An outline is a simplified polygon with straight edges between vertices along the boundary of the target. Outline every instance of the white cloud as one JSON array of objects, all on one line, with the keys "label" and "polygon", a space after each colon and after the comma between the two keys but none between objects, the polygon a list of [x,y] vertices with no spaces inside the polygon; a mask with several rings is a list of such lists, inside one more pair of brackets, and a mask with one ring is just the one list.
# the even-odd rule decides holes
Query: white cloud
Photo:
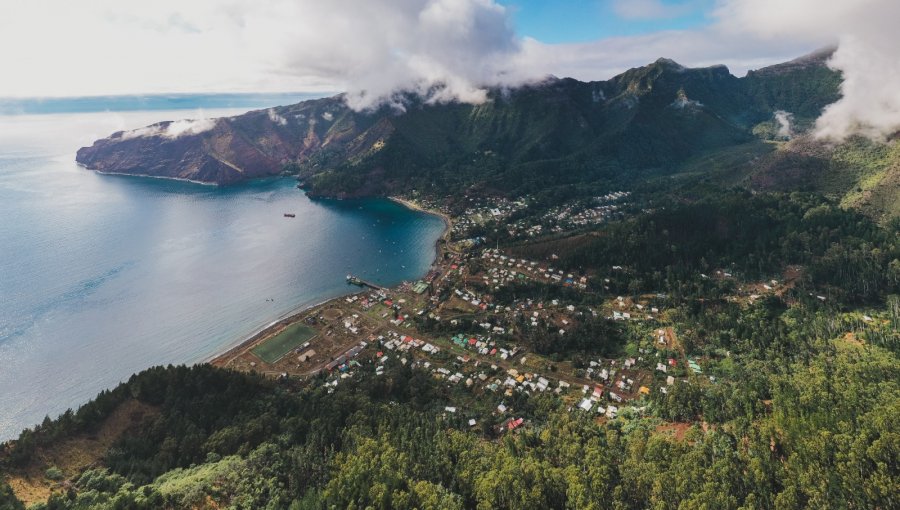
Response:
[{"label": "white cloud", "polygon": [[0,96],[37,96],[212,91],[349,91],[349,102],[360,109],[391,98],[400,86],[427,95],[432,102],[453,99],[476,101],[485,99],[484,85],[500,83],[510,74],[506,63],[520,48],[505,7],[491,0],[256,0],[252,2],[201,0],[97,0],[73,3],[67,0],[14,0],[3,8],[0,25],[0,68],[5,72],[0,84]]},{"label": "white cloud", "polygon": [[185,119],[167,123],[165,122],[123,132],[120,138],[125,139],[156,136],[174,139],[186,135],[198,134],[212,129],[217,125],[218,119]]},{"label": "white cloud", "polygon": [[781,110],[774,112],[774,117],[779,126],[778,128],[777,135],[781,138],[788,139],[793,136],[792,121],[793,123],[793,114],[789,112]]},{"label": "white cloud", "polygon": [[269,108],[267,112],[269,118],[272,122],[277,124],[283,126],[287,125],[287,119],[280,115],[273,109]]},{"label": "white cloud", "polygon": [[[469,102],[481,102],[487,97],[484,87],[512,80],[514,73],[509,63],[519,51],[520,43],[511,26],[506,8],[490,0],[373,0],[363,3],[346,0],[333,0],[308,6],[300,15],[310,16],[321,21],[317,30],[303,31],[285,40],[284,47],[290,56],[283,73],[294,76],[315,76],[338,81],[347,92],[348,103],[355,108],[366,108],[387,101],[402,109],[397,93],[401,89],[418,93],[433,103],[457,99]],[[335,10],[343,14],[334,15]]]},{"label": "white cloud", "polygon": [[838,40],[838,48],[829,64],[843,73],[842,99],[826,108],[816,125],[816,134],[823,138],[842,140],[853,134],[861,134],[875,139],[884,138],[900,130],[900,32],[897,28],[897,22],[900,18],[900,3],[895,0],[834,0],[826,2],[815,0],[729,0],[721,5],[717,13],[724,26],[770,40],[796,39],[817,40],[827,33]]},{"label": "white cloud", "polygon": [[[900,2],[890,0],[718,0],[707,27],[610,38],[579,44],[547,44],[517,37],[507,8],[492,0],[204,0],[93,0],[87,3],[64,0],[5,0],[0,21],[0,57],[0,96],[39,96],[177,92],[266,91],[347,91],[349,105],[362,109],[386,102],[402,109],[400,90],[420,93],[429,101],[484,101],[486,86],[515,84],[552,74],[590,80],[605,79],[627,69],[666,56],[690,67],[725,63],[735,74],[792,58],[827,44],[841,43],[831,64],[845,73],[844,98],[826,111],[819,124],[820,134],[837,139],[855,131],[881,137],[900,126],[900,63],[897,56],[900,33],[893,25],[900,16]],[[621,0],[614,4],[620,15],[638,19],[674,17],[695,0],[672,3],[655,0]]]},{"label": "white cloud", "polygon": [[900,58],[897,53],[900,43],[895,27],[889,32],[849,35],[842,37],[839,47],[830,62],[830,66],[843,71],[842,99],[826,108],[823,114],[816,122],[817,136],[841,141],[852,134],[860,134],[875,139],[883,139],[900,131]]}]

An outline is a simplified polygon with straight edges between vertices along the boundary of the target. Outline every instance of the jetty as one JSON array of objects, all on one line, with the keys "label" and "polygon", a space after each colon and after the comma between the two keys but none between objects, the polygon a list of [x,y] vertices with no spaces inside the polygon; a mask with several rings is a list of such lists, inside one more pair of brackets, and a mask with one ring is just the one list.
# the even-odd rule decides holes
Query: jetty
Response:
[{"label": "jetty", "polygon": [[358,277],[351,274],[346,275],[346,280],[348,284],[356,285],[362,287],[367,287],[371,288],[375,290],[384,290],[381,286],[368,282]]}]

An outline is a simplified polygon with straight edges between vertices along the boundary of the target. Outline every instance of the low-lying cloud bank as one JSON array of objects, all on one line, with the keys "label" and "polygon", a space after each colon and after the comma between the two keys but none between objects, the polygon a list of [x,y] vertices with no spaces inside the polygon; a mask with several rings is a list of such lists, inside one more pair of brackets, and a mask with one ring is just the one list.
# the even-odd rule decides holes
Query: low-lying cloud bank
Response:
[{"label": "low-lying cloud bank", "polygon": [[[738,76],[750,69],[784,61],[824,46],[839,44],[830,65],[844,73],[843,99],[826,109],[816,126],[818,136],[839,140],[857,132],[876,139],[893,135],[900,127],[900,33],[894,25],[900,17],[900,1],[888,0],[719,0],[707,13],[710,22],[699,28],[663,31],[571,44],[547,44],[518,34],[511,9],[495,0],[191,0],[159,0],[148,2],[43,0],[12,3],[0,19],[0,46],[23,49],[15,52],[0,52],[0,67],[6,71],[0,87],[0,96],[82,95],[203,91],[347,91],[347,104],[360,111],[386,104],[402,109],[404,93],[416,93],[429,102],[463,101],[475,104],[486,100],[488,88],[520,85],[552,75],[588,80],[606,79],[625,70],[666,56],[691,67],[725,64]],[[614,14],[623,20],[676,18],[700,4],[695,1],[616,0]]]},{"label": "low-lying cloud bank", "polygon": [[121,138],[126,139],[157,136],[171,139],[175,139],[181,136],[186,135],[198,134],[212,129],[217,125],[218,119],[184,119],[172,122],[155,124],[149,126],[122,132]]}]

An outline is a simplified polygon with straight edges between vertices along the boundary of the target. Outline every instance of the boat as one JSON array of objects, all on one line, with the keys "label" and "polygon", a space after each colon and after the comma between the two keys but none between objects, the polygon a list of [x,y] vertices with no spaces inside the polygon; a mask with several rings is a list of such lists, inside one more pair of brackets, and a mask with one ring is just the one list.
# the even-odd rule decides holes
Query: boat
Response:
[{"label": "boat", "polygon": [[284,217],[290,218],[294,218],[296,215],[293,213],[284,213]]}]

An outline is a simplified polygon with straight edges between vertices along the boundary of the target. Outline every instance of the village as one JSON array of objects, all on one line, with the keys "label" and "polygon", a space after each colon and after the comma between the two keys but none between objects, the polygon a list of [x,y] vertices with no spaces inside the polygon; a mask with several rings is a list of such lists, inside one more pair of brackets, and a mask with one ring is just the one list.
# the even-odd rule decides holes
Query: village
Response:
[{"label": "village", "polygon": [[[495,218],[511,214],[519,206],[511,202],[490,209],[474,208],[466,212],[468,227],[461,228],[454,217],[432,269],[420,280],[385,289],[348,274],[348,285],[360,285],[360,291],[325,303],[276,324],[213,361],[215,365],[282,378],[300,378],[334,391],[343,381],[365,374],[380,377],[397,366],[423,371],[444,382],[453,402],[443,411],[471,426],[478,426],[475,414],[466,412],[472,405],[490,405],[506,431],[527,425],[511,404],[523,396],[546,395],[561,399],[573,412],[586,413],[599,421],[644,414],[651,392],[666,394],[673,385],[701,378],[714,384],[716,378],[704,375],[704,360],[687,356],[672,321],[667,317],[668,295],[606,296],[610,279],[628,268],[611,266],[608,275],[571,273],[554,266],[552,260],[527,260],[481,244],[469,237],[475,217],[488,214]],[[627,342],[616,356],[574,357],[537,352],[522,340],[535,332],[557,342],[576,332],[581,324],[591,321],[608,321],[626,332]],[[499,299],[504,290],[530,285],[556,288],[596,303],[589,307],[576,300],[527,296]],[[740,287],[735,298],[751,301],[763,294],[782,292],[785,285],[774,280]],[[700,278],[735,279],[728,271],[720,270]],[[602,204],[627,198],[627,192],[608,195]]]}]

